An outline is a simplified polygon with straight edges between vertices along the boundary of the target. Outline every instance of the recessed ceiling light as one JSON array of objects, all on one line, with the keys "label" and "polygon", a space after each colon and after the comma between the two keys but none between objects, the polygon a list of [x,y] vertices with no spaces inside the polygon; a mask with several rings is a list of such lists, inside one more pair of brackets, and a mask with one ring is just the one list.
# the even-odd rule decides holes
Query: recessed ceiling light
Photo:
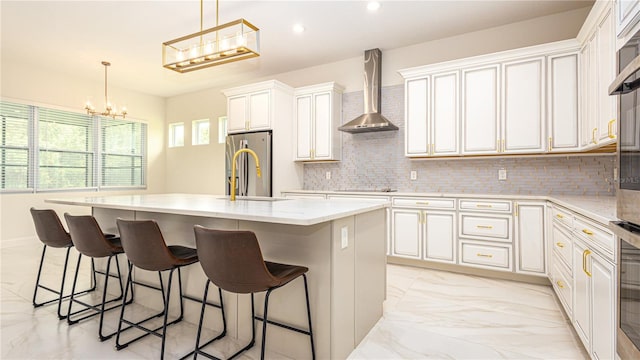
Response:
[{"label": "recessed ceiling light", "polygon": [[301,24],[295,24],[293,27],[293,31],[296,33],[301,33],[305,31],[305,29],[303,25]]},{"label": "recessed ceiling light", "polygon": [[367,9],[370,11],[376,11],[380,8],[381,4],[379,2],[375,1],[369,1],[367,5]]}]

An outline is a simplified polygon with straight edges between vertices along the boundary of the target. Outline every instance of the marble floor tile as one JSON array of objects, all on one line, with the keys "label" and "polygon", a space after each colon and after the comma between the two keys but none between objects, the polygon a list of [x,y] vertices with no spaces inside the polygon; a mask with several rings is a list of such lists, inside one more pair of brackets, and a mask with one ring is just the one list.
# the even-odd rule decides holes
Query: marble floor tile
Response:
[{"label": "marble floor tile", "polygon": [[[387,265],[387,299],[384,305],[384,316],[353,352],[349,359],[583,359],[588,357],[561,311],[550,287],[478,277],[398,265]],[[0,248],[0,359],[157,359],[159,355],[160,338],[149,336],[119,351],[114,348],[115,338],[101,343],[98,339],[98,317],[92,318],[72,326],[57,319],[55,305],[33,308],[31,300],[42,245],[34,241]],[[176,359],[190,352],[194,347],[197,327],[193,322],[183,321],[168,328],[165,359]],[[52,285],[60,284],[60,269],[64,260],[64,251],[51,251],[51,265],[43,272],[43,280]],[[205,350],[219,357],[227,357],[244,344],[232,339],[224,339]],[[116,330],[120,310],[113,310],[106,315],[104,322],[105,333]],[[128,310],[137,317],[151,314],[152,310],[134,303]],[[260,358],[260,346],[255,346],[238,358],[251,360]],[[267,347],[267,358],[272,359],[286,359],[285,355],[269,352]],[[207,339],[218,334],[216,330],[204,329],[203,338]],[[85,297],[86,302],[98,301],[100,294],[96,292]],[[88,267],[81,279],[88,285]],[[123,335],[123,340],[134,336],[132,331]],[[75,255],[69,262],[75,266]]]}]

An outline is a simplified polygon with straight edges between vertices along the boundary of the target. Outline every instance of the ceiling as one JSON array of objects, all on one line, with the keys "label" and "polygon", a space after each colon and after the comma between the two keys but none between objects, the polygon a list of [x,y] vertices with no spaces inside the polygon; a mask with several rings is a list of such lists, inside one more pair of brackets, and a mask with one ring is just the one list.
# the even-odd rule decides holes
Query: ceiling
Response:
[{"label": "ceiling", "polygon": [[[254,1],[220,0],[219,9],[220,24],[243,17],[261,29],[261,57],[183,74],[164,69],[161,64],[161,42],[200,31],[200,1],[13,1],[1,0],[0,4],[1,55],[3,60],[17,61],[100,82],[103,75],[102,59],[110,61],[109,84],[157,96],[167,97],[213,87],[233,85],[240,79],[257,78],[361,56],[364,50],[377,47],[383,51],[593,5],[593,0],[545,1],[504,0],[500,1],[399,1],[393,0],[381,1],[381,8],[375,12],[367,11],[367,1]],[[204,29],[215,26],[215,1],[205,0],[204,5]],[[306,30],[298,35],[291,30],[295,23],[302,23]]]}]

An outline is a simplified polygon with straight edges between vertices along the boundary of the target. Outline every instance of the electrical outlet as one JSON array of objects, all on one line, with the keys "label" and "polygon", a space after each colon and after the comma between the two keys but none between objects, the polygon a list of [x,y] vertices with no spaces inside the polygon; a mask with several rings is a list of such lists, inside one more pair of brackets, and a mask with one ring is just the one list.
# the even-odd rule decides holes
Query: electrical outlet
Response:
[{"label": "electrical outlet", "polygon": [[329,171],[328,170],[325,174],[326,179],[329,180],[331,179],[331,172]]},{"label": "electrical outlet", "polygon": [[345,226],[341,228],[341,249],[344,249],[348,247],[348,228],[349,227]]},{"label": "electrical outlet", "polygon": [[410,173],[410,179],[413,180],[417,180],[417,171],[413,170]]},{"label": "electrical outlet", "polygon": [[500,168],[498,172],[498,180],[503,181],[507,180],[507,170],[504,168]]}]

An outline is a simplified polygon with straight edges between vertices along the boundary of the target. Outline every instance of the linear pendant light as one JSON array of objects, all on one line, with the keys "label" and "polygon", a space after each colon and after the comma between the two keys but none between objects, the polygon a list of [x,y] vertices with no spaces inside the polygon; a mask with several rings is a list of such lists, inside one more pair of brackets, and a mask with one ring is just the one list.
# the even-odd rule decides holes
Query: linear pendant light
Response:
[{"label": "linear pendant light", "polygon": [[219,10],[218,5],[218,0],[216,0],[216,26],[203,31],[203,0],[200,0],[200,32],[195,33],[162,43],[163,51],[162,55],[163,67],[182,73],[193,71],[205,68],[259,56],[259,29],[244,19],[239,19],[222,25],[218,25]]}]

